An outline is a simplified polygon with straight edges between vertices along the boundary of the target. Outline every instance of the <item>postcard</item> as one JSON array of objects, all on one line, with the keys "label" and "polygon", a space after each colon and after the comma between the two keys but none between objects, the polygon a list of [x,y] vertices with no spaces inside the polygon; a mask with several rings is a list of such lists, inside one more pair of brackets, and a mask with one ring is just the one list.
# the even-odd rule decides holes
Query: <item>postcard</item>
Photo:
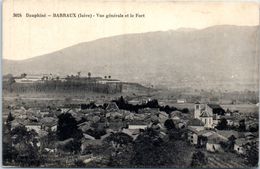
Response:
[{"label": "postcard", "polygon": [[2,159],[4,167],[83,168],[240,168],[258,167],[259,158],[259,19],[259,1],[188,1],[174,0],[153,1],[141,0],[134,1],[106,0],[95,1],[85,0],[4,0],[3,5],[3,46],[2,69],[2,122],[3,128]]}]

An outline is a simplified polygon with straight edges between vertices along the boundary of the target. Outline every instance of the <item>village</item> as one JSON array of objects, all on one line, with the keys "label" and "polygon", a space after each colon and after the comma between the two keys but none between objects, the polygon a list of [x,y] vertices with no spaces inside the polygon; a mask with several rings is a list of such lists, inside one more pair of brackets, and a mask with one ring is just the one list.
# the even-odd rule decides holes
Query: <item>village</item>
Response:
[{"label": "village", "polygon": [[[139,104],[134,105],[127,101],[122,96],[118,98],[102,104],[98,104],[94,101],[84,104],[69,103],[58,106],[32,106],[24,104],[7,105],[4,109],[6,115],[3,120],[4,124],[3,134],[4,154],[5,165],[14,166],[32,166],[51,167],[59,165],[65,167],[124,167],[135,166],[139,167],[156,166],[175,167],[179,164],[185,167],[201,167],[236,168],[256,166],[258,162],[258,146],[259,142],[258,127],[258,112],[245,113],[227,108],[215,103],[201,102],[192,102],[193,108],[184,108],[182,109],[167,105],[163,106],[155,99],[148,99]],[[177,101],[181,106],[185,101]]]}]

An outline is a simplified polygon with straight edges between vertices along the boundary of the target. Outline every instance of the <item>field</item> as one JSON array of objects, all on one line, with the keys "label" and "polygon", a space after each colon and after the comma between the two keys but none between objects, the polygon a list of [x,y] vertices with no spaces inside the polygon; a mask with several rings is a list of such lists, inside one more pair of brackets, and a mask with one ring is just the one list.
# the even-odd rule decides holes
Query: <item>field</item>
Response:
[{"label": "field", "polygon": [[204,152],[207,153],[208,161],[207,167],[210,168],[245,168],[249,167],[244,164],[244,159],[241,157],[235,154],[228,152],[218,153],[214,153]]}]

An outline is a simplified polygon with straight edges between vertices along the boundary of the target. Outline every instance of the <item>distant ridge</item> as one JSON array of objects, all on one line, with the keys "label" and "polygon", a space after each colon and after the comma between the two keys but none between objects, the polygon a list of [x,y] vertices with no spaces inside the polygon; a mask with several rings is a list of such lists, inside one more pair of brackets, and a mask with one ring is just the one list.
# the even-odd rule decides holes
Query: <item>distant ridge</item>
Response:
[{"label": "distant ridge", "polygon": [[143,84],[151,84],[171,88],[181,86],[189,87],[212,88],[218,87],[223,88],[241,89],[248,88],[256,88],[258,80],[259,53],[255,45],[259,44],[258,33],[259,27],[255,26],[242,26],[220,25],[200,30],[185,28],[181,28],[177,30],[130,34],[115,36],[78,44],[52,53],[20,61],[16,61],[3,59],[3,74],[12,73],[12,74],[31,73],[45,73],[74,74],[80,70],[83,74],[90,72],[94,75],[100,76],[107,75],[126,81],[133,82],[139,82]]}]

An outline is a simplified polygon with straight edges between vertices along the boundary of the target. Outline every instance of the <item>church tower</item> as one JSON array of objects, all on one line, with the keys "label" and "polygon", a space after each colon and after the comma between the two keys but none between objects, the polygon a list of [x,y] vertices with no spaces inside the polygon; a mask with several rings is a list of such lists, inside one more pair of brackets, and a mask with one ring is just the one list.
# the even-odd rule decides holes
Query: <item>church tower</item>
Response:
[{"label": "church tower", "polygon": [[197,102],[195,103],[194,114],[194,118],[199,119],[200,119],[201,111],[201,106],[199,102]]}]

